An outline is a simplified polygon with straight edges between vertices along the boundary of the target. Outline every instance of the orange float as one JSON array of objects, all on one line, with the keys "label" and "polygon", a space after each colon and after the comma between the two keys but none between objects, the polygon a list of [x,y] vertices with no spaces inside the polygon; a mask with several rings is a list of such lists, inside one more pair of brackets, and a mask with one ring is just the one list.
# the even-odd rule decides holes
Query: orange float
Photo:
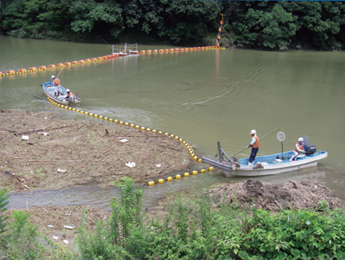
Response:
[{"label": "orange float", "polygon": [[27,73],[27,70],[25,69],[20,69],[19,68],[18,73]]},{"label": "orange float", "polygon": [[72,61],[73,66],[74,65],[77,65],[78,63],[78,61]]},{"label": "orange float", "polygon": [[91,59],[86,59],[85,62],[87,63],[91,62]]},{"label": "orange float", "polygon": [[52,64],[47,67],[51,69],[52,69],[56,68],[56,65],[54,64]]},{"label": "orange float", "polygon": [[38,70],[37,67],[30,67],[29,70],[31,72],[36,72]]},{"label": "orange float", "polygon": [[163,53],[165,51],[163,49],[159,49],[159,53]]},{"label": "orange float", "polygon": [[65,62],[64,64],[66,67],[71,66],[71,62]]},{"label": "orange float", "polygon": [[174,52],[174,49],[170,48],[172,49],[169,49],[170,52]]},{"label": "orange float", "polygon": [[58,62],[57,67],[64,67],[64,64],[63,63],[59,63]]},{"label": "orange float", "polygon": [[46,70],[48,68],[45,66],[41,66],[40,65],[39,70]]},{"label": "orange float", "polygon": [[140,52],[141,54],[145,54],[145,50],[141,50]]},{"label": "orange float", "polygon": [[85,61],[83,60],[79,60],[80,65],[81,64],[84,64]]},{"label": "orange float", "polygon": [[15,71],[13,70],[8,70],[7,69],[6,74],[11,75],[15,75]]},{"label": "orange float", "polygon": [[150,54],[153,52],[151,50],[147,50],[147,53]]},{"label": "orange float", "polygon": [[153,53],[158,53],[158,51],[159,50],[155,49],[154,48]]},{"label": "orange float", "polygon": [[174,52],[179,52],[181,50],[178,48],[173,49],[176,51]]},{"label": "orange float", "polygon": [[3,74],[0,70],[0,77],[3,76],[4,76],[4,72]]}]

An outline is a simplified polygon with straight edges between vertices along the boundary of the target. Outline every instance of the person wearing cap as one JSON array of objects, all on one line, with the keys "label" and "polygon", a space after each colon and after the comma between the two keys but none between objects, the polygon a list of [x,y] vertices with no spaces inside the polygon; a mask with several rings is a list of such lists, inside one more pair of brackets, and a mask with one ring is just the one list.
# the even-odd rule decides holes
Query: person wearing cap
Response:
[{"label": "person wearing cap", "polygon": [[260,140],[258,136],[256,134],[256,130],[252,129],[254,130],[251,130],[250,134],[252,138],[250,143],[247,147],[247,148],[252,147],[251,153],[249,159],[248,165],[253,165],[255,160],[255,158],[260,146]]},{"label": "person wearing cap", "polygon": [[298,141],[295,146],[294,150],[294,154],[291,158],[290,161],[296,160],[298,156],[300,157],[304,157],[305,155],[304,142],[303,144],[304,140],[303,137],[300,137],[298,140]]},{"label": "person wearing cap", "polygon": [[67,92],[66,96],[65,100],[66,98],[66,101],[69,101],[71,97],[71,93],[69,89],[66,89],[66,94]]}]

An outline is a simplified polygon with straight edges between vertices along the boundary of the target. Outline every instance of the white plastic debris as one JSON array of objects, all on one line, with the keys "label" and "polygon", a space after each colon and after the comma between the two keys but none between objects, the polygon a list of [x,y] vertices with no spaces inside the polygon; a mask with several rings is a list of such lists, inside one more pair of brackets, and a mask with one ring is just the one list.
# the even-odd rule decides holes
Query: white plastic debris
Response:
[{"label": "white plastic debris", "polygon": [[136,165],[136,163],[134,162],[129,162],[125,163],[125,165],[131,168],[135,167]]},{"label": "white plastic debris", "polygon": [[68,170],[66,169],[62,169],[58,168],[57,171],[57,172],[62,173],[64,173]]},{"label": "white plastic debris", "polygon": [[59,238],[60,237],[54,236],[52,236],[52,239],[58,240]]},{"label": "white plastic debris", "polygon": [[126,139],[122,139],[121,138],[120,142],[124,143],[129,141]]},{"label": "white plastic debris", "polygon": [[38,135],[49,136],[51,134],[44,132],[38,132]]},{"label": "white plastic debris", "polygon": [[25,140],[29,140],[29,136],[26,135],[22,135],[21,139],[25,141]]},{"label": "white plastic debris", "polygon": [[161,167],[161,164],[156,164],[156,167]]},{"label": "white plastic debris", "polygon": [[54,228],[54,226],[52,225],[47,225],[48,228]]},{"label": "white plastic debris", "polygon": [[69,241],[67,240],[63,240],[63,243],[68,244],[69,244]]},{"label": "white plastic debris", "polygon": [[67,225],[64,225],[64,228],[69,229],[74,229],[75,227],[75,225],[69,225],[71,226]]}]

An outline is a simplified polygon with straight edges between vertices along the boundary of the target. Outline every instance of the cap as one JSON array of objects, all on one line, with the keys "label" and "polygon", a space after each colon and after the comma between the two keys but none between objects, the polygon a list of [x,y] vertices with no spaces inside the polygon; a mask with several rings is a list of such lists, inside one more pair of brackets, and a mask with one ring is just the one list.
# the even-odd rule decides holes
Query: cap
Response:
[{"label": "cap", "polygon": [[53,75],[50,77],[53,79],[57,78]]},{"label": "cap", "polygon": [[256,134],[256,130],[252,129],[254,130],[251,130],[250,134]]},{"label": "cap", "polygon": [[297,140],[303,142],[305,140],[301,137]]},{"label": "cap", "polygon": [[70,92],[70,90],[68,89],[66,89],[66,92]]}]

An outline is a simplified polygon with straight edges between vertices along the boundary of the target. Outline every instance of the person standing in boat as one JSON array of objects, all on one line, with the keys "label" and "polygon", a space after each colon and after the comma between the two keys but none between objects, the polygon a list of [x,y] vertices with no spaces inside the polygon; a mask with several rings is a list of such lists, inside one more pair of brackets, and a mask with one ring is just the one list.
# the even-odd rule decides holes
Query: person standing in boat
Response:
[{"label": "person standing in boat", "polygon": [[250,134],[252,138],[250,143],[247,147],[247,148],[252,147],[251,153],[249,159],[248,165],[253,165],[255,160],[255,158],[260,146],[260,140],[258,136],[256,134],[256,130],[252,129],[254,130],[251,130]]},{"label": "person standing in boat", "polygon": [[298,140],[298,141],[295,146],[294,150],[294,154],[291,158],[290,161],[297,160],[295,159],[299,156],[300,157],[304,157],[306,152],[305,153],[304,141],[303,137],[300,137]]},{"label": "person standing in boat", "polygon": [[60,80],[56,77],[53,75],[52,74],[52,78],[53,84],[56,88],[54,92],[55,97],[56,96],[58,96],[62,93],[60,91],[61,89]]}]

